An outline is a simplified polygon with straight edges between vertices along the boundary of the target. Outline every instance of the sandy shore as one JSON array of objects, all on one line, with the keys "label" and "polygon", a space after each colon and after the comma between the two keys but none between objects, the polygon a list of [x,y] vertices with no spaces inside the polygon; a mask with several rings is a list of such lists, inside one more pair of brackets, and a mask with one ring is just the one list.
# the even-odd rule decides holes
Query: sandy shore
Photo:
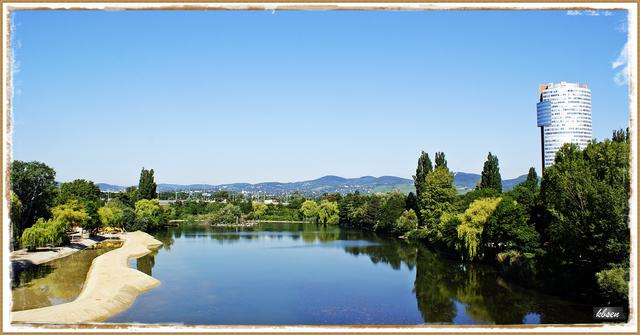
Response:
[{"label": "sandy shore", "polygon": [[27,252],[26,249],[22,249],[11,252],[10,259],[13,269],[21,269],[33,265],[39,265],[57,259],[65,257],[79,251],[93,246],[102,241],[110,239],[120,239],[120,233],[114,234],[102,235],[97,238],[84,238],[63,246],[44,249],[40,249],[36,252]]},{"label": "sandy shore", "polygon": [[76,300],[68,303],[29,310],[12,312],[11,316],[12,322],[72,323],[103,321],[120,312],[130,306],[139,294],[161,284],[158,280],[128,266],[128,260],[138,258],[151,252],[151,249],[159,247],[162,243],[144,232],[137,231],[119,235],[125,241],[121,247],[104,254],[94,259],[82,291]]}]

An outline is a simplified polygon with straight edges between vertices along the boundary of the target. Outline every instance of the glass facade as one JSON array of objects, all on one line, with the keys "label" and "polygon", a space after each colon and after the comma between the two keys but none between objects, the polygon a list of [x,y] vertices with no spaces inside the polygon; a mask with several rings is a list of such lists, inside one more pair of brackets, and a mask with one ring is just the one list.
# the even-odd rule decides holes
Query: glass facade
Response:
[{"label": "glass facade", "polygon": [[560,82],[558,85],[552,83],[540,86],[540,101],[537,105],[537,125],[542,128],[541,134],[542,138],[543,167],[546,168],[553,164],[557,152],[564,143],[575,143],[583,150],[592,139],[591,98],[591,93],[586,84]]}]

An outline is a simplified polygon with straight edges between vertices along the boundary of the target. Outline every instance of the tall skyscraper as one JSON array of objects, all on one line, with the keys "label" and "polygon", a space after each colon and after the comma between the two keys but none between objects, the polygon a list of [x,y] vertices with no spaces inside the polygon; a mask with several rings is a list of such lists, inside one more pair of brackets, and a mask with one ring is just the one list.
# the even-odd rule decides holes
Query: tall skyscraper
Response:
[{"label": "tall skyscraper", "polygon": [[562,145],[566,143],[575,143],[583,150],[592,138],[591,97],[591,92],[586,84],[561,82],[557,83],[542,84],[539,86],[540,100],[537,104],[537,125],[541,130],[542,166],[543,170],[554,163],[555,155]]}]

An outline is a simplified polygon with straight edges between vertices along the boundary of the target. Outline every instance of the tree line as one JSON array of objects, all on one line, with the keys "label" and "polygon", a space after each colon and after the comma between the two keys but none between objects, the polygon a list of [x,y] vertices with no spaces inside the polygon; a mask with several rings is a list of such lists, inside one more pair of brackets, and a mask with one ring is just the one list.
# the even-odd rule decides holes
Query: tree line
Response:
[{"label": "tree line", "polygon": [[444,153],[437,153],[433,167],[428,153],[421,153],[414,178],[416,193],[415,208],[418,214],[418,228],[407,233],[407,237],[441,250],[456,254],[463,260],[487,262],[497,264],[507,276],[525,285],[579,298],[626,305],[628,293],[630,240],[629,219],[630,179],[630,150],[629,131],[616,130],[611,138],[600,142],[592,141],[583,151],[574,144],[565,144],[556,155],[555,163],[545,170],[540,183],[535,168],[530,168],[527,179],[509,192],[502,192],[498,157],[489,153],[483,168],[481,179],[475,190],[458,196],[453,186],[453,174],[448,170]]},{"label": "tree line", "polygon": [[151,230],[159,227],[166,222],[166,212],[160,207],[157,196],[153,170],[142,169],[138,186],[128,188],[126,192],[117,193],[108,203],[103,200],[101,191],[92,181],[78,179],[59,185],[55,182],[55,171],[44,163],[33,161],[34,162],[13,161],[11,165],[11,206],[10,213],[12,228],[12,244],[13,248],[22,247],[32,251],[39,247],[59,246],[69,242],[69,234],[79,230],[95,234],[101,229],[138,230]]},{"label": "tree line", "polygon": [[138,186],[116,194],[108,203],[101,199],[98,187],[92,182],[80,179],[56,187],[54,170],[42,163],[14,161],[11,167],[12,194],[11,199],[12,236],[14,244],[33,249],[39,246],[58,245],[66,242],[66,232],[73,226],[93,232],[107,228],[130,230],[152,230],[172,219],[205,222],[211,224],[232,224],[250,220],[308,221],[323,225],[340,225],[401,237],[456,256],[468,262],[483,262],[495,264],[508,277],[524,285],[593,301],[594,297],[605,303],[620,304],[628,301],[630,235],[629,224],[630,168],[629,129],[614,131],[612,138],[600,142],[592,141],[583,151],[574,144],[566,144],[557,153],[554,164],[539,178],[535,169],[530,167],[526,180],[508,192],[503,192],[498,157],[489,152],[483,167],[480,181],[473,191],[458,195],[444,152],[436,152],[433,163],[428,153],[422,152],[418,159],[414,181],[415,191],[405,195],[399,192],[368,194],[327,194],[311,199],[298,194],[274,204],[258,202],[239,193],[217,192],[215,196],[216,202],[179,201],[164,208],[159,205],[153,170],[142,169]]}]

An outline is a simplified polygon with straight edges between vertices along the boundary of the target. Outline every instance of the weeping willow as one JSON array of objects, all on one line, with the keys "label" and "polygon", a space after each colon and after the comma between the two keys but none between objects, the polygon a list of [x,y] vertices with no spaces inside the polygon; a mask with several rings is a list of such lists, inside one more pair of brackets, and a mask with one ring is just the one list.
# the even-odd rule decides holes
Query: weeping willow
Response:
[{"label": "weeping willow", "polygon": [[481,238],[484,226],[487,220],[497,206],[501,199],[502,198],[483,198],[473,201],[467,210],[458,216],[461,223],[457,228],[458,238],[461,242],[459,246],[461,254],[464,258],[471,260],[472,259],[477,258],[479,249],[482,244]]}]

